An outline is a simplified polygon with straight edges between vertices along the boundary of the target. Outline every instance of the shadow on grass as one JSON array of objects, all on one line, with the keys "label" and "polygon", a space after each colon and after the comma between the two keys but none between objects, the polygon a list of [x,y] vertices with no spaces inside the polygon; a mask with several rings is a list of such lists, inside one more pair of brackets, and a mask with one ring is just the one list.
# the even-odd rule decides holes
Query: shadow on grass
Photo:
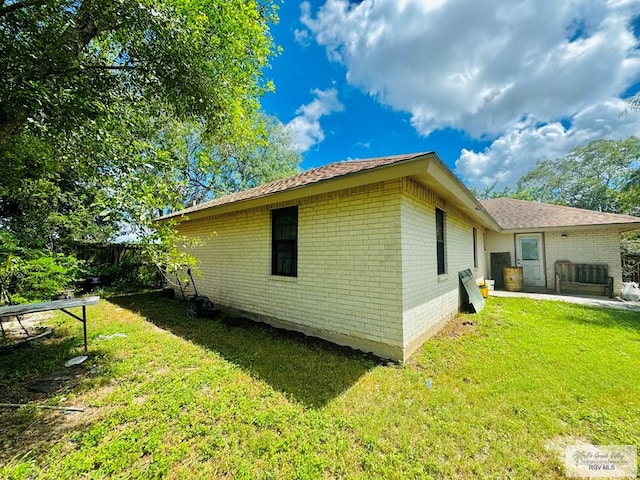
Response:
[{"label": "shadow on grass", "polygon": [[[68,431],[77,431],[81,423],[89,421],[89,412],[68,414],[62,411],[40,409],[36,405],[49,405],[52,399],[59,398],[67,392],[76,390],[88,378],[93,376],[89,362],[68,369],[64,367],[65,361],[79,354],[81,347],[76,336],[72,336],[64,330],[43,342],[26,344],[15,348],[0,350],[0,403],[25,405],[19,408],[9,407],[0,407],[0,465],[13,458],[18,458],[38,450],[48,443],[55,443]],[[93,348],[92,356],[106,358],[106,354],[99,349]],[[51,387],[46,390],[31,390],[35,385]],[[59,404],[69,406],[68,402],[53,401],[54,406]]]},{"label": "shadow on grass", "polygon": [[314,408],[321,407],[350,388],[363,375],[381,363],[380,359],[349,348],[337,346],[328,342],[296,333],[273,328],[265,324],[235,318],[232,326],[225,324],[222,318],[200,318],[191,320],[186,318],[184,304],[174,299],[169,299],[156,292],[113,297],[108,300],[124,308],[139,313],[149,321],[162,328],[218,354],[228,361],[238,365],[255,378],[259,379],[303,405]]},{"label": "shadow on grass", "polygon": [[19,403],[33,400],[34,394],[27,391],[27,386],[33,381],[62,367],[65,361],[77,355],[77,338],[66,336],[62,338],[55,337],[49,341],[22,345],[18,347],[0,350],[0,403]]}]

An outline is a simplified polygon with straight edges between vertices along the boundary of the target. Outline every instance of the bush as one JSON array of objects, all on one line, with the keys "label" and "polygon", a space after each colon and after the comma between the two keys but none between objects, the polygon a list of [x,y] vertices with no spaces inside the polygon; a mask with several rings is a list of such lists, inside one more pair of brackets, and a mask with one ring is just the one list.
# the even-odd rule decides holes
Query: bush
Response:
[{"label": "bush", "polygon": [[21,247],[13,236],[6,232],[0,232],[0,303],[20,303],[26,301],[49,300],[60,291],[73,287],[82,273],[82,263],[73,256],[58,254],[48,251]]},{"label": "bush", "polygon": [[159,285],[158,270],[156,266],[152,264],[143,263],[138,259],[131,259],[117,265],[104,264],[90,268],[91,274],[99,277],[101,286],[106,287],[110,287],[113,291],[120,292],[136,291],[142,289],[156,287]]},{"label": "bush", "polygon": [[19,282],[19,293],[29,300],[33,300],[50,299],[60,291],[74,287],[81,272],[81,266],[79,261],[75,257],[58,254],[49,256],[44,256],[27,261],[24,265],[23,270],[23,275]]}]

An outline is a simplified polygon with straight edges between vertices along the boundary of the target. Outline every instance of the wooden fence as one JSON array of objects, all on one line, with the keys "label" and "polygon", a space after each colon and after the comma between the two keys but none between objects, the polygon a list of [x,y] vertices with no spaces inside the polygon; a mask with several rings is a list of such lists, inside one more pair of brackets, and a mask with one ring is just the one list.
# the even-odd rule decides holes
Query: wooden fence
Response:
[{"label": "wooden fence", "polygon": [[635,282],[640,284],[640,253],[629,253],[627,254],[622,254],[622,260],[623,282]]},{"label": "wooden fence", "polygon": [[102,286],[109,286],[115,283],[143,286],[158,286],[162,284],[162,277],[156,266],[144,258],[142,249],[139,245],[121,244],[79,244],[74,247],[76,257],[86,262],[88,266],[88,273],[92,276],[98,277]]},{"label": "wooden fence", "polygon": [[74,247],[76,257],[92,265],[112,265],[116,266],[125,263],[142,263],[142,250],[140,246],[127,244],[79,244]]}]

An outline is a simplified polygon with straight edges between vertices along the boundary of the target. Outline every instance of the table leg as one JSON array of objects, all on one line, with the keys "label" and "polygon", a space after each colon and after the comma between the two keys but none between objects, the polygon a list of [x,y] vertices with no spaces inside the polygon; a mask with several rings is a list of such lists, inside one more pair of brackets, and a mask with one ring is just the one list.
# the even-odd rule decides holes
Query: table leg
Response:
[{"label": "table leg", "polygon": [[86,310],[86,306],[82,305],[83,321],[83,325],[84,345],[84,349],[85,355],[88,351],[87,334],[87,329]]}]

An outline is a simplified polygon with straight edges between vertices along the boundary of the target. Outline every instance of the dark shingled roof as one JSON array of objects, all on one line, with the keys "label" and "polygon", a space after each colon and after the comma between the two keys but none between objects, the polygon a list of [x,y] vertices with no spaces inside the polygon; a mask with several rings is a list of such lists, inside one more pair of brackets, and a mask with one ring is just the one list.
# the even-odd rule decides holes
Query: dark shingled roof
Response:
[{"label": "dark shingled roof", "polygon": [[480,201],[484,207],[503,229],[524,229],[548,227],[564,227],[615,224],[625,224],[640,223],[640,217],[600,212],[570,207],[533,202],[509,198],[497,198]]},{"label": "dark shingled roof", "polygon": [[184,215],[214,207],[263,197],[273,194],[302,187],[320,182],[393,164],[423,156],[434,152],[425,152],[359,160],[340,161],[304,171],[295,175],[222,197],[160,217],[157,220]]}]

